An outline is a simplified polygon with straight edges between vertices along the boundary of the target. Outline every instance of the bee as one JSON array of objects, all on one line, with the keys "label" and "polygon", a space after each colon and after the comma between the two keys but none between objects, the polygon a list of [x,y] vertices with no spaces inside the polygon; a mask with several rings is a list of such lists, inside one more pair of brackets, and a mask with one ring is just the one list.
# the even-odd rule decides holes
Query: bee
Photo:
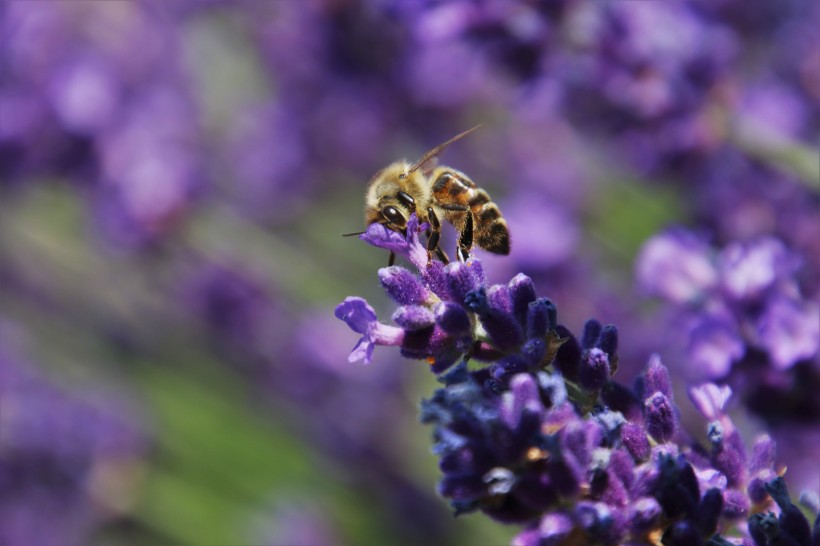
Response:
[{"label": "bee", "polygon": [[[444,263],[450,262],[448,256],[439,246],[442,219],[453,225],[459,233],[456,256],[462,262],[467,260],[474,244],[492,253],[507,255],[510,250],[510,238],[507,225],[498,206],[492,202],[488,193],[479,187],[464,173],[448,166],[434,166],[432,160],[448,146],[471,133],[481,126],[476,126],[431,149],[413,163],[402,160],[394,162],[376,173],[370,181],[365,198],[365,225],[379,223],[394,231],[405,233],[409,216],[415,212],[420,223],[429,223],[427,247],[428,264],[434,253]],[[389,264],[394,264],[395,255],[391,252]]]}]

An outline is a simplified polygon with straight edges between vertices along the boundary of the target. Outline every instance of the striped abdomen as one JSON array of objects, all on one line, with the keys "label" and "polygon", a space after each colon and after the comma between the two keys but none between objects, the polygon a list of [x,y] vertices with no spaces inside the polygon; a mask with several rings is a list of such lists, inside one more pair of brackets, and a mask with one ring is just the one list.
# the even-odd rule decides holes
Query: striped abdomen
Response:
[{"label": "striped abdomen", "polygon": [[432,190],[434,203],[445,211],[445,218],[449,221],[461,232],[464,228],[467,209],[473,214],[473,229],[475,243],[480,247],[497,254],[509,254],[510,245],[507,225],[497,205],[491,201],[489,194],[479,187],[463,173],[447,167],[438,167],[432,174],[433,185]]}]

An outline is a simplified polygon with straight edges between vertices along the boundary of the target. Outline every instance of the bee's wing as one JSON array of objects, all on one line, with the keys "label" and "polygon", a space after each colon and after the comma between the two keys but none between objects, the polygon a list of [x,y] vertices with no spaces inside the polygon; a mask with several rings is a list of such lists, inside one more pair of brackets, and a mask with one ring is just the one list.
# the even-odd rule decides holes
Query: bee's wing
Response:
[{"label": "bee's wing", "polygon": [[434,156],[427,159],[424,163],[419,166],[419,168],[425,177],[430,176],[435,169],[439,164],[439,160],[437,156]]},{"label": "bee's wing", "polygon": [[409,168],[408,172],[412,172],[420,168],[428,162],[433,159],[448,146],[466,136],[482,126],[478,125],[459,134],[445,142],[435,147],[427,152]]}]

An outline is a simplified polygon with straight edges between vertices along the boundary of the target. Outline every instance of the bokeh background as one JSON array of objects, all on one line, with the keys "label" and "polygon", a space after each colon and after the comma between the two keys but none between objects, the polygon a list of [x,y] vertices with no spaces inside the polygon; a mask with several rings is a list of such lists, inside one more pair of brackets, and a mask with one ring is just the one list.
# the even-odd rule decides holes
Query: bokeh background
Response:
[{"label": "bokeh background", "polygon": [[[333,316],[334,305],[350,294],[366,296],[384,317],[391,311],[375,274],[388,255],[340,233],[362,230],[363,193],[374,171],[399,158],[414,159],[433,146],[480,122],[482,129],[447,150],[441,161],[466,172],[498,202],[511,228],[513,252],[503,259],[478,251],[493,283],[524,271],[558,306],[560,320],[576,331],[590,317],[617,324],[621,335],[620,379],[627,383],[656,351],[681,379],[679,401],[692,374],[669,309],[636,286],[634,267],[642,243],[670,225],[685,226],[715,246],[773,235],[802,259],[796,282],[803,299],[817,301],[820,285],[820,167],[818,163],[820,56],[818,3],[806,0],[544,1],[169,0],[2,0],[0,9],[0,543],[14,545],[232,545],[506,544],[516,532],[475,515],[455,518],[434,490],[438,474],[427,428],[417,422],[417,405],[438,385],[425,365],[377,348],[373,365],[347,363],[357,336]],[[781,452],[800,473],[791,487],[811,488],[820,443],[819,414],[769,418],[739,409],[737,418],[747,432],[781,434]],[[818,365],[816,353],[801,368],[812,382]],[[443,246],[454,256],[455,234],[447,231]],[[704,423],[688,414],[695,437]]]}]

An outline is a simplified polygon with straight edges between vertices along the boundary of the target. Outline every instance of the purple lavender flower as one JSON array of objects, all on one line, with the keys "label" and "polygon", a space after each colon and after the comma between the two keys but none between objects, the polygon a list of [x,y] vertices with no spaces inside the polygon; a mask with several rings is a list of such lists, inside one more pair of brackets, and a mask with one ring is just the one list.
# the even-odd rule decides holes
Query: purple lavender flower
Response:
[{"label": "purple lavender flower", "polygon": [[0,455],[0,543],[10,546],[78,544],[88,542],[97,530],[108,521],[131,510],[144,465],[143,461],[148,445],[145,433],[119,400],[99,392],[71,393],[57,387],[38,372],[20,353],[13,324],[2,321],[3,342],[0,346],[0,397],[2,401]]},{"label": "purple lavender flower", "polygon": [[645,246],[637,262],[638,278],[646,291],[662,297],[694,318],[689,325],[689,348],[695,362],[701,366],[705,376],[714,379],[722,378],[735,366],[740,366],[752,351],[763,352],[771,366],[786,371],[801,362],[811,361],[820,349],[820,308],[813,302],[801,300],[796,276],[800,263],[797,255],[786,248],[782,242],[773,238],[763,238],[747,243],[735,243],[718,252],[686,232],[673,231],[652,238]]},{"label": "purple lavender flower", "polygon": [[239,207],[255,218],[276,220],[299,212],[317,177],[310,167],[311,161],[308,149],[308,135],[303,121],[293,109],[288,109],[284,103],[249,106],[239,115],[229,134],[224,162],[231,171],[232,197]]},{"label": "purple lavender flower", "polygon": [[349,297],[336,308],[336,317],[346,322],[351,329],[364,336],[357,342],[348,359],[352,362],[362,359],[366,365],[371,362],[374,349],[376,345],[395,346],[401,344],[406,333],[400,328],[379,323],[375,312],[363,298]]},{"label": "purple lavender flower", "polygon": [[[682,443],[677,430],[677,409],[672,399],[668,374],[658,358],[653,358],[642,376],[637,390],[631,393],[632,403],[643,404],[642,416],[626,422],[622,414],[607,408],[602,397],[596,404],[577,394],[568,396],[566,388],[555,389],[555,380],[565,381],[549,370],[516,374],[504,385],[493,381],[486,368],[469,372],[464,363],[443,378],[448,385],[422,404],[422,421],[434,425],[434,451],[441,459],[442,480],[438,491],[450,501],[456,513],[478,510],[501,522],[529,524],[512,544],[559,543],[572,533],[588,542],[607,544],[640,544],[652,532],[664,535],[664,544],[695,544],[710,538],[718,541],[717,530],[749,516],[752,504],[768,506],[768,496],[759,497],[760,485],[775,481],[773,445],[769,438],[758,440],[750,463],[736,429],[723,411],[729,393],[711,384],[693,393],[705,413],[716,421],[709,429],[722,425],[722,434],[711,435],[711,451]],[[587,414],[583,407],[595,408]],[[647,448],[634,448],[642,442]]]},{"label": "purple lavender flower", "polygon": [[194,321],[206,330],[208,339],[222,349],[228,348],[243,353],[248,356],[268,356],[274,354],[282,329],[280,317],[281,313],[276,304],[273,290],[257,276],[235,265],[220,263],[206,263],[184,278],[179,289],[181,302]]},{"label": "purple lavender flower", "polygon": [[[440,459],[439,494],[448,499],[456,515],[479,510],[497,521],[527,526],[512,544],[564,544],[568,540],[606,545],[655,543],[659,537],[668,545],[729,544],[717,531],[732,528],[744,533],[743,521],[750,517],[748,544],[762,545],[758,530],[765,527],[767,540],[791,537],[809,525],[796,514],[775,471],[774,441],[761,436],[749,455],[738,430],[726,412],[731,389],[708,384],[690,391],[696,406],[709,421],[706,447],[691,443],[682,435],[669,372],[657,356],[652,357],[632,390],[611,380],[618,363],[618,329],[589,320],[578,338],[557,321],[556,307],[548,299],[538,298],[529,277],[518,275],[509,284],[486,287],[480,261],[472,259],[466,263],[420,263],[420,275],[381,270],[380,276],[389,276],[388,290],[397,301],[406,297],[397,285],[404,279],[415,303],[401,306],[393,318],[401,327],[390,327],[405,356],[428,359],[444,386],[421,404],[421,421],[433,425],[434,452]],[[371,308],[361,298],[349,298],[337,308],[337,315],[360,334],[388,326],[378,324]],[[392,233],[369,233],[369,243],[394,248],[406,256],[424,249],[413,230],[402,244]],[[773,531],[762,511],[773,508],[772,498],[780,507],[782,525]],[[470,368],[469,360],[489,361],[486,367]],[[357,346],[352,356],[364,351]]]},{"label": "purple lavender flower", "polygon": [[[171,19],[162,18],[143,1],[125,5],[90,6],[82,4],[63,4],[49,7],[33,4],[16,4],[4,9],[3,26],[8,73],[0,91],[0,108],[11,123],[0,134],[0,169],[17,178],[35,179],[34,175],[56,176],[79,182],[83,194],[93,205],[91,217],[101,224],[108,240],[129,249],[156,242],[173,230],[188,210],[194,194],[202,189],[204,177],[199,150],[197,115],[180,70],[179,48]],[[110,29],[118,38],[113,40],[101,28]]]}]

